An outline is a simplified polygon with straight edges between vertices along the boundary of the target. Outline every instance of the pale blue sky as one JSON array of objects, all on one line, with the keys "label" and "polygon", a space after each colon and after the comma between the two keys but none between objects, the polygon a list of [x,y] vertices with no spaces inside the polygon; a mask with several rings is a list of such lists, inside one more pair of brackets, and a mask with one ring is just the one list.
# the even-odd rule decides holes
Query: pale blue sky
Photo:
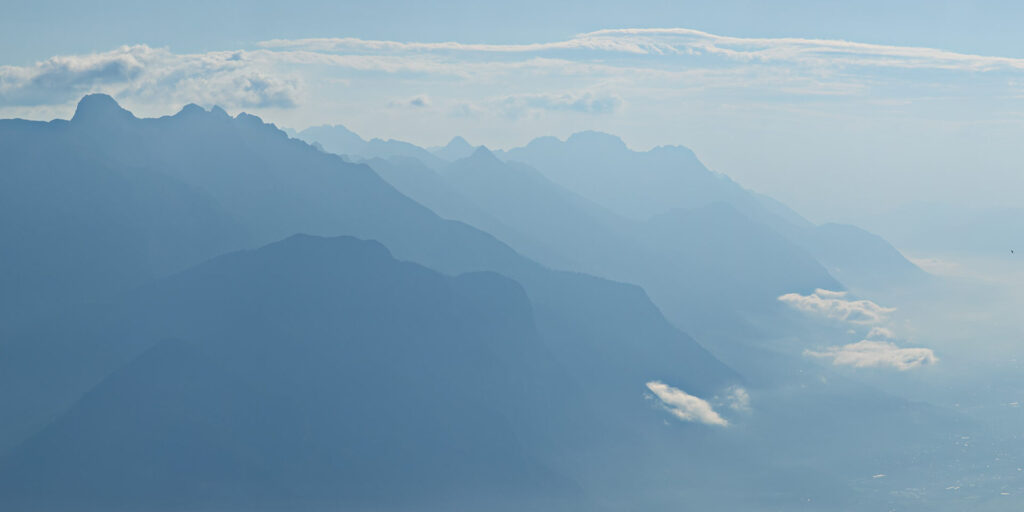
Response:
[{"label": "pale blue sky", "polygon": [[[252,112],[294,129],[320,123],[341,123],[366,136],[395,137],[426,145],[440,144],[456,134],[496,148],[521,144],[536,136],[597,129],[618,134],[639,150],[664,143],[690,145],[708,165],[757,190],[776,196],[817,220],[848,220],[861,213],[917,200],[1024,207],[1014,190],[1023,190],[1024,86],[1024,5],[1014,2],[733,2],[504,2],[453,2],[429,5],[422,2],[180,2],[143,5],[137,2],[7,2],[0,13],[0,117],[67,118],[82,93],[110,92],[124,105],[146,116],[170,113],[190,102]],[[598,32],[606,29],[677,28],[677,30]]]},{"label": "pale blue sky", "polygon": [[11,0],[4,3],[0,20],[0,63],[23,64],[57,54],[105,50],[128,42],[170,47],[185,52],[235,48],[272,38],[330,37],[342,34],[363,38],[405,40],[457,40],[471,42],[524,42],[562,38],[603,28],[681,26],[745,37],[810,37],[845,39],[886,44],[930,46],[971,53],[990,53],[1024,57],[1024,36],[1018,28],[1024,16],[1024,4],[1012,1],[874,0],[852,1],[824,0],[796,0],[772,2],[753,0],[721,0],[713,2],[685,0],[637,1],[585,0],[565,2],[526,0],[511,2],[454,1],[422,2],[404,0],[284,2],[277,0],[234,2],[202,0],[147,2],[124,0],[85,2],[70,0]]}]

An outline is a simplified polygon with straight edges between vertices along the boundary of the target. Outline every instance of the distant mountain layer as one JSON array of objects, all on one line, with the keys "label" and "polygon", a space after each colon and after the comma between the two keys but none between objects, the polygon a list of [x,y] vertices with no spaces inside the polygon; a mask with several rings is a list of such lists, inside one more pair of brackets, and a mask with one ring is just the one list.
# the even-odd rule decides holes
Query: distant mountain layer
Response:
[{"label": "distant mountain layer", "polygon": [[526,162],[554,181],[627,217],[645,219],[680,209],[699,208],[715,202],[726,203],[751,219],[772,229],[807,251],[845,285],[867,291],[918,284],[927,279],[926,274],[911,263],[885,241],[853,227],[838,228],[834,226],[816,227],[778,201],[745,189],[725,176],[708,170],[689,149],[679,146],[663,146],[644,152],[632,151],[617,137],[597,132],[580,132],[563,141],[550,137],[536,139],[526,146],[499,154],[507,160]]},{"label": "distant mountain layer", "polygon": [[[298,137],[309,142],[316,143],[326,151],[347,156],[357,161],[374,158],[407,157],[416,158],[424,164],[434,168],[444,165],[445,159],[435,155],[427,150],[406,142],[391,139],[387,140],[375,138],[368,141],[341,125],[326,125],[308,128],[297,133]],[[449,156],[457,154],[462,151],[457,141],[453,141],[454,146],[444,153]]]},{"label": "distant mountain layer", "polygon": [[[923,283],[928,277],[886,242],[852,228],[816,227],[778,201],[743,188],[725,176],[708,170],[689,149],[681,146],[662,146],[646,152],[631,151],[618,137],[598,132],[579,132],[562,141],[553,137],[539,137],[523,147],[493,153],[499,158],[514,165],[526,164],[549,181],[533,188],[560,189],[592,204],[590,210],[604,211],[604,218],[617,217],[622,221],[640,222],[681,209],[698,209],[714,203],[724,203],[759,224],[782,235],[802,251],[806,251],[844,285],[866,292]],[[387,141],[388,150],[345,141],[359,136],[339,126],[312,128],[298,135],[313,142],[335,141],[337,151],[373,163],[392,184],[445,217],[464,221],[492,233],[516,248],[545,263],[647,284],[642,278],[607,271],[607,266],[594,266],[581,254],[594,254],[587,245],[571,249],[559,248],[530,229],[513,223],[493,211],[485,212],[489,218],[481,219],[481,207],[492,207],[491,200],[473,196],[482,190],[458,190],[476,208],[453,207],[450,193],[438,191],[446,185],[432,184],[428,188],[421,178],[410,178],[417,166],[409,161],[416,158],[423,166],[441,172],[448,166],[437,159],[454,163],[471,157],[475,148],[458,136],[445,147],[414,151],[407,142]],[[540,197],[526,194],[523,185],[503,191],[503,201],[535,207]],[[492,182],[491,199],[501,187]],[[559,208],[559,213],[570,216],[573,209]],[[561,220],[548,211],[549,216],[556,224]],[[751,245],[750,251],[753,256],[759,249]],[[410,179],[421,181],[410,188]],[[606,244],[617,245],[607,237]],[[459,173],[464,179],[468,172]],[[573,236],[584,236],[572,231]]]},{"label": "distant mountain layer", "polygon": [[775,311],[779,306],[777,296],[791,291],[841,287],[804,249],[764,225],[748,219],[729,204],[717,202],[695,210],[677,210],[656,220],[641,222],[622,217],[548,180],[544,175],[524,164],[500,161],[486,148],[477,148],[473,154],[435,172],[411,159],[376,159],[367,162],[399,190],[446,217],[460,220],[492,233],[525,254],[552,267],[573,270],[642,285],[671,319],[691,332],[701,333],[727,326],[736,334],[746,311]]}]

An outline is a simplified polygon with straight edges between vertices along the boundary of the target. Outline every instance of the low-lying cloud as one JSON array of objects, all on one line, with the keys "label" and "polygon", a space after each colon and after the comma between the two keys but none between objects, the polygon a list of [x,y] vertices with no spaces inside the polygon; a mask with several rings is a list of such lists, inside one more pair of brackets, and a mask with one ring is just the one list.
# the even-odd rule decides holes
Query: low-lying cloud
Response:
[{"label": "low-lying cloud", "polygon": [[832,359],[834,365],[849,366],[860,368],[867,367],[891,367],[903,371],[936,363],[938,359],[930,348],[901,348],[890,342],[867,340],[863,340],[858,342],[841,346],[833,346],[821,351],[805,350],[804,354],[811,357]]},{"label": "low-lying cloud", "polygon": [[707,401],[665,384],[659,381],[651,381],[646,383],[646,387],[661,401],[664,408],[682,421],[694,422],[718,426],[728,426],[728,421],[719,415]]},{"label": "low-lying cloud", "polygon": [[832,291],[820,289],[809,295],[802,295],[795,293],[784,294],[777,299],[803,312],[822,316],[832,319],[853,324],[868,325],[883,322],[896,309],[881,306],[869,300],[850,300],[846,298],[847,292]]}]

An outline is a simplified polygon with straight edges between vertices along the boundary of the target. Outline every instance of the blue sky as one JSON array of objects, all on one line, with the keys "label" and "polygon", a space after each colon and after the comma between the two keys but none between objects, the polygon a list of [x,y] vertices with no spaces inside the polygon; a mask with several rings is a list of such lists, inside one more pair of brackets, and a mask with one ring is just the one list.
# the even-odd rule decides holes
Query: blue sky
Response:
[{"label": "blue sky", "polygon": [[1024,190],[1020,141],[1024,135],[1024,38],[1016,28],[1024,18],[1024,8],[1010,2],[639,2],[511,2],[507,3],[455,2],[428,5],[418,2],[182,2],[155,4],[118,1],[86,6],[79,2],[20,2],[4,6],[0,22],[0,117],[68,118],[77,99],[86,92],[106,91],[140,115],[169,114],[189,102],[254,113],[281,125],[297,128],[324,123],[341,123],[366,136],[399,138],[425,145],[441,144],[457,134],[495,148],[521,144],[538,135],[565,136],[577,130],[597,129],[621,135],[635,149],[677,143],[692,147],[707,164],[750,187],[782,199],[816,220],[850,220],[857,215],[915,201],[1023,206],[1013,190]]}]

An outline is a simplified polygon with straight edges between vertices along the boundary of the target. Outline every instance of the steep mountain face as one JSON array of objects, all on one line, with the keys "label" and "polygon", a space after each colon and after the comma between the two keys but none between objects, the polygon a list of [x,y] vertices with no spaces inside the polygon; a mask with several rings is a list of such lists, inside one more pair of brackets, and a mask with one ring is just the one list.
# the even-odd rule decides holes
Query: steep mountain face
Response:
[{"label": "steep mountain face", "polygon": [[388,159],[376,158],[365,162],[381,177],[400,192],[428,208],[444,219],[456,220],[468,224],[494,236],[528,257],[553,268],[574,268],[566,256],[541,242],[536,237],[513,228],[496,217],[475,201],[455,188],[440,172],[429,168],[415,158],[392,157]]},{"label": "steep mountain face", "polygon": [[[524,162],[539,170],[551,180],[624,216],[643,220],[675,210],[699,208],[716,202],[729,204],[737,211],[781,234],[809,252],[828,269],[847,269],[839,280],[858,289],[871,290],[876,287],[918,283],[924,274],[886,242],[876,237],[865,247],[866,237],[851,229],[817,228],[778,201],[747,190],[724,176],[708,170],[689,149],[678,146],[657,147],[647,152],[632,151],[616,136],[595,132],[581,132],[571,136],[564,142],[552,137],[537,138],[525,147],[512,149],[498,155],[507,160]],[[874,278],[876,272],[888,275],[885,281]],[[854,253],[867,259],[850,258]]]},{"label": "steep mountain face", "polygon": [[809,250],[823,261],[828,262],[829,272],[842,282],[846,282],[868,291],[925,284],[929,280],[930,276],[908,260],[885,240],[878,236],[854,226],[830,223],[816,227],[808,232],[804,241]]},{"label": "steep mountain face", "polygon": [[760,323],[761,328],[782,324],[781,305],[776,299],[783,294],[792,292],[809,293],[817,288],[839,289],[843,286],[808,252],[768,227],[749,218],[727,203],[718,202],[690,210],[678,210],[654,217],[637,230],[651,257],[650,268],[672,268],[676,286],[659,286],[651,288],[652,297],[667,310],[701,310],[700,332],[725,334],[736,319],[731,314],[740,313],[775,319],[770,324]]},{"label": "steep mountain face", "polygon": [[[537,452],[554,459],[579,448],[570,439],[601,431],[579,387],[550,355],[536,330],[528,297],[516,283],[495,274],[470,274],[451,279],[417,265],[395,261],[381,244],[351,239],[296,236],[258,250],[231,254],[145,288],[105,310],[109,326],[75,342],[130,362],[114,372],[0,463],[0,501],[30,508],[120,510],[219,509],[260,505],[364,507],[423,510],[461,508],[488,498],[500,509],[572,507],[579,491],[538,459]],[[80,364],[78,370],[106,376],[112,369]],[[83,332],[71,316],[63,332]]]},{"label": "steep mountain face", "polygon": [[541,244],[539,248],[531,246],[513,246],[545,264],[555,265],[559,262],[545,260],[544,248],[554,248],[564,259],[575,263],[570,269],[622,280],[621,273],[616,271],[639,260],[636,254],[629,254],[632,244],[627,242],[630,223],[586,199],[560,187],[535,170],[524,165],[499,161],[487,148],[480,147],[469,157],[454,162],[440,172],[453,189],[483,207],[493,216],[519,232],[527,233]]}]

